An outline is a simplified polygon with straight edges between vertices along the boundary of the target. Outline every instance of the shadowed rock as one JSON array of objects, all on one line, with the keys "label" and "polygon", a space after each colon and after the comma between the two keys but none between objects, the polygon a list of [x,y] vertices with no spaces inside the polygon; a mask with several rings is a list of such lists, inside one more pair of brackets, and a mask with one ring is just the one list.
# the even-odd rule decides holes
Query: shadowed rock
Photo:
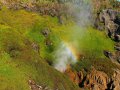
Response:
[{"label": "shadowed rock", "polygon": [[96,28],[102,30],[100,29],[105,29],[108,36],[116,41],[120,41],[120,18],[118,17],[120,14],[120,12],[110,9],[105,9],[107,10],[104,10],[98,14],[98,16],[95,21],[95,26]]}]

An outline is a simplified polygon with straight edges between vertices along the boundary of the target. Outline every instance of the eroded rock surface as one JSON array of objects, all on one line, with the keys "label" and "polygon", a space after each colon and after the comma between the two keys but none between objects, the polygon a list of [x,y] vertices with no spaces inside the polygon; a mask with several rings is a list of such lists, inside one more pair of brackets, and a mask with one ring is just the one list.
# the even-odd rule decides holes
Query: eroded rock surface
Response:
[{"label": "eroded rock surface", "polygon": [[107,85],[109,81],[109,77],[108,77],[106,73],[105,75],[105,73],[101,71],[97,71],[97,70],[93,68],[90,73],[86,76],[86,79],[84,83],[84,87],[86,87],[90,89],[91,90],[106,90],[107,89]]},{"label": "eroded rock surface", "polygon": [[30,87],[31,90],[52,90],[50,89],[46,86],[44,87],[40,85],[36,84],[34,80],[29,80],[28,83]]},{"label": "eroded rock surface", "polygon": [[112,78],[112,83],[110,89],[111,90],[119,90],[120,88],[120,70],[115,70],[115,71]]},{"label": "eroded rock surface", "polygon": [[120,20],[119,22],[120,16],[119,18],[120,12],[110,9],[105,9],[107,10],[103,10],[103,11],[99,13],[95,23],[95,27],[101,30],[102,28],[102,30],[105,29],[108,36],[116,41],[120,41]]},{"label": "eroded rock surface", "polygon": [[67,74],[71,81],[72,81],[78,85],[82,83],[84,76],[82,71],[78,72],[76,72],[70,69],[67,69],[65,72],[65,74]]}]

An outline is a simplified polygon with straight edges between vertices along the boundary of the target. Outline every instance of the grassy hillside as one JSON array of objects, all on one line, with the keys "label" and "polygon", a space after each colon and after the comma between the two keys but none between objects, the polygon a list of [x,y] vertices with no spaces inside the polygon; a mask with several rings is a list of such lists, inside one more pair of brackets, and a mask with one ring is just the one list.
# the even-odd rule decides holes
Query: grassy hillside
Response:
[{"label": "grassy hillside", "polygon": [[[69,20],[67,21],[63,21],[66,23],[63,25],[61,25],[57,17],[53,17],[45,15],[41,16],[35,13],[29,12],[22,10],[10,10],[5,7],[0,10],[0,82],[0,89],[3,90],[30,90],[28,83],[28,80],[31,79],[35,80],[36,83],[43,86],[47,86],[53,90],[57,89],[62,90],[78,90],[78,87],[71,82],[67,77],[56,70],[51,66],[47,63],[53,63],[55,59],[54,58],[54,53],[62,41],[69,44],[73,47],[75,48],[76,52],[78,55],[88,57],[93,59],[98,58],[106,59],[105,58],[102,51],[106,49],[110,51],[114,51],[113,47],[114,43],[102,32],[96,30],[90,27],[86,28],[82,28],[78,26],[73,22]],[[47,37],[42,34],[41,32],[47,28],[50,32],[50,33]],[[81,63],[86,65],[86,61],[84,62],[79,62],[78,65],[77,70],[79,71],[82,67],[78,68]],[[37,51],[36,50],[33,46],[33,44],[37,45],[37,47],[39,47]],[[53,43],[49,45],[46,45],[46,41]],[[92,61],[88,61],[90,62],[89,66],[91,66]],[[104,63],[102,63],[98,66],[102,66]],[[106,63],[108,61],[103,61]],[[80,58],[77,59],[80,61]],[[107,67],[105,65],[105,67],[103,69]]]},{"label": "grassy hillside", "polygon": [[[64,75],[57,71],[47,64],[43,58],[33,49],[32,44],[34,42],[38,43],[39,44],[43,46],[40,46],[44,48],[47,47],[43,43],[44,38],[41,35],[39,36],[40,33],[34,32],[36,33],[31,33],[34,29],[35,31],[35,26],[34,26],[38,20],[42,20],[40,23],[44,22],[42,19],[44,19],[44,17],[41,17],[35,14],[27,12],[22,10],[20,11],[16,11],[8,10],[5,8],[1,11],[0,12],[0,81],[1,79],[0,86],[1,86],[0,89],[3,90],[30,90],[28,83],[28,80],[31,79],[35,80],[36,83],[42,86],[46,86],[52,89],[57,89],[64,90],[62,89],[71,90],[77,90],[77,86],[76,86]],[[41,48],[41,53],[45,52],[44,49]],[[37,29],[36,27],[37,31],[45,25],[41,25],[42,26]],[[38,34],[37,36],[35,35]]]}]

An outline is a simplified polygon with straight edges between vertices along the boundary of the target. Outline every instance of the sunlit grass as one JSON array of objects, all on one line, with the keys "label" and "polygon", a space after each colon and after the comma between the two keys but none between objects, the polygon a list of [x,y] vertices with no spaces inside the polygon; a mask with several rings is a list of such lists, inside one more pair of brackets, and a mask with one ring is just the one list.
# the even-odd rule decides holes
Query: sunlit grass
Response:
[{"label": "sunlit grass", "polygon": [[[23,10],[17,11],[7,10],[9,9],[4,8],[4,9],[0,11],[0,82],[0,89],[5,90],[29,90],[28,80],[30,79],[34,79],[37,84],[44,86],[46,86],[52,89],[57,89],[55,88],[62,90],[64,89],[69,90],[77,90],[78,87],[71,82],[66,76],[57,71],[52,67],[48,65],[48,63],[44,60],[45,56],[47,58],[51,58],[52,54],[52,52],[57,45],[59,41],[58,36],[53,32],[51,32],[51,34],[48,38],[54,43],[53,46],[49,46],[49,47],[46,46],[44,41],[46,38],[40,33],[41,31],[42,30],[47,27],[51,29],[57,25],[58,25],[57,20],[57,18],[53,18],[48,16],[40,16],[34,13],[27,12]],[[37,43],[40,47],[40,54],[34,51],[33,46],[32,48],[32,43]]]},{"label": "sunlit grass", "polygon": [[[3,87],[1,87],[3,90],[7,88],[7,90],[9,85],[10,87],[11,85],[10,90],[16,90],[21,84],[20,90],[29,90],[28,86],[28,82],[29,78],[31,78],[35,80],[38,84],[45,86],[45,85],[53,89],[54,88],[58,88],[62,90],[63,90],[63,86],[66,90],[74,89],[73,88],[77,87],[72,84],[67,77],[57,71],[52,68],[54,67],[49,66],[48,63],[51,64],[54,62],[54,53],[62,41],[63,42],[64,42],[75,48],[76,52],[80,55],[85,57],[85,59],[81,61],[81,58],[78,58],[78,64],[77,62],[74,68],[74,69],[78,71],[84,68],[85,69],[89,69],[92,65],[96,64],[99,70],[110,71],[112,67],[113,69],[115,66],[109,60],[104,57],[103,50],[115,51],[114,50],[114,42],[106,36],[104,32],[99,31],[91,27],[84,28],[78,26],[73,22],[69,20],[66,20],[64,25],[61,25],[58,21],[57,17],[43,16],[41,16],[35,13],[27,12],[23,10],[21,10],[15,11],[4,8],[0,12],[0,58],[2,58],[0,61],[0,80],[4,80],[0,83]],[[46,37],[40,32],[46,28],[50,29],[50,35]],[[36,43],[40,48],[40,53],[35,52],[35,51],[32,46],[32,43]],[[45,40],[50,40],[52,43],[52,45],[46,45]],[[106,66],[106,63],[108,63],[111,65]],[[110,74],[112,73],[110,72],[106,72]]]}]

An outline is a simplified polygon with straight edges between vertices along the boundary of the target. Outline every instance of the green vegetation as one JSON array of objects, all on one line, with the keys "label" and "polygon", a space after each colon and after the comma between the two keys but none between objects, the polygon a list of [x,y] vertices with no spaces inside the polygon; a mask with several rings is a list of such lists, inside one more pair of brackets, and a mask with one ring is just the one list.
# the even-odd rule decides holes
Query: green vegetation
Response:
[{"label": "green vegetation", "polygon": [[103,71],[109,76],[111,77],[112,76],[114,71],[112,70],[115,69],[120,68],[120,67],[119,67],[115,64],[110,61],[109,59],[105,59],[101,58],[102,59],[98,58],[99,59],[95,58],[97,59],[86,58],[85,59],[81,59],[79,62],[72,66],[74,70],[75,70],[79,71],[84,69],[86,72],[90,71],[92,67],[95,67],[96,70]]},{"label": "green vegetation", "polygon": [[103,32],[96,30],[92,28],[81,28],[75,25],[76,26],[73,26],[70,24],[67,25],[59,27],[61,28],[57,27],[57,28],[53,30],[57,33],[56,34],[60,36],[62,40],[68,43],[72,43],[70,44],[74,45],[75,49],[76,47],[79,53],[88,57],[99,58],[103,58],[105,57],[103,53],[104,50],[108,50],[112,52],[114,51],[114,42],[105,35],[105,32]]},{"label": "green vegetation", "polygon": [[[64,89],[69,90],[77,90],[77,86],[76,86],[64,75],[54,69],[46,63],[44,59],[40,57],[39,53],[38,53],[33,49],[32,44],[33,43],[35,42],[39,44],[37,45],[42,45],[42,47],[47,47],[43,43],[45,37],[42,36],[41,33],[37,33],[43,28],[41,27],[45,25],[40,25],[39,28],[35,26],[37,21],[39,24],[45,22],[47,16],[45,17],[38,16],[37,14],[30,13],[22,10],[18,11],[9,10],[5,8],[1,11],[0,12],[0,82],[0,89],[5,90],[30,90],[28,83],[28,80],[31,79],[35,80],[36,83],[44,87],[45,86],[46,86],[52,89],[57,89],[55,88],[62,90]],[[47,18],[47,19],[49,22],[53,19]],[[48,49],[44,51],[40,50],[42,52],[46,52],[49,50]],[[35,33],[32,33],[33,30],[37,30],[39,31],[35,31]],[[50,38],[51,40],[56,38]],[[51,35],[54,36],[54,35],[55,34]],[[53,21],[54,23],[54,18]]]},{"label": "green vegetation", "polygon": [[[78,90],[78,87],[71,82],[66,76],[57,71],[51,66],[49,64],[54,62],[54,57],[53,53],[58,47],[61,42],[65,42],[69,44],[73,45],[73,47],[77,49],[77,53],[84,56],[90,60],[85,60],[79,61],[75,67],[75,69],[79,71],[82,68],[88,68],[92,65],[95,64],[99,66],[102,71],[105,67],[109,72],[108,68],[111,68],[112,66],[103,65],[106,63],[107,65],[107,62],[114,66],[110,61],[105,58],[103,54],[103,50],[105,50],[114,51],[113,47],[114,43],[102,32],[93,29],[93,28],[89,27],[85,29],[78,26],[73,22],[71,21],[65,21],[65,25],[62,25],[58,23],[58,21],[57,17],[43,16],[41,16],[35,13],[29,12],[22,10],[15,11],[13,10],[8,10],[8,9],[4,7],[0,12],[0,82],[0,89],[5,90],[29,90],[28,80],[31,79],[35,80],[36,83],[43,86],[47,86],[52,89],[67,90]],[[41,32],[47,28],[50,30],[50,34],[46,37]],[[32,45],[34,42],[38,45],[40,53],[36,52],[36,51]],[[46,45],[46,40],[52,42],[52,45]],[[98,64],[96,58],[106,59],[103,61],[98,60]],[[94,59],[92,58],[96,59],[95,61],[90,59]]]}]

